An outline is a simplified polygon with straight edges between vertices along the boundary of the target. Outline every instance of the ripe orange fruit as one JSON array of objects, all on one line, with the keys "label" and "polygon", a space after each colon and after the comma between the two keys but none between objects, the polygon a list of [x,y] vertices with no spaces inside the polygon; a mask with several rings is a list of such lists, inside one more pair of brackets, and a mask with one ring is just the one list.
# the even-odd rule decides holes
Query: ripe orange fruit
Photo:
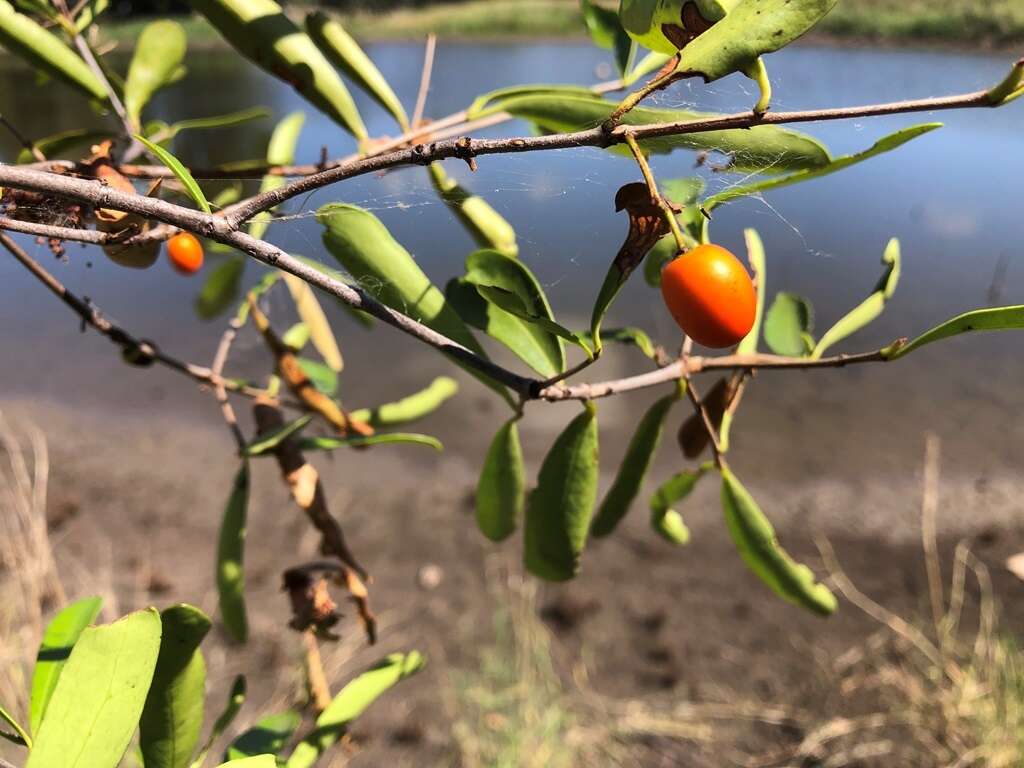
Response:
[{"label": "ripe orange fruit", "polygon": [[737,344],[752,328],[756,316],[757,296],[752,281],[745,267],[731,252],[717,245],[703,244],[679,256],[665,267],[661,276],[662,293],[667,307],[683,331],[701,345],[714,348],[728,347]]},{"label": "ripe orange fruit", "polygon": [[202,245],[194,235],[186,232],[182,232],[173,236],[167,243],[168,256],[173,267],[181,274],[190,275],[198,271],[203,265],[204,257]]}]

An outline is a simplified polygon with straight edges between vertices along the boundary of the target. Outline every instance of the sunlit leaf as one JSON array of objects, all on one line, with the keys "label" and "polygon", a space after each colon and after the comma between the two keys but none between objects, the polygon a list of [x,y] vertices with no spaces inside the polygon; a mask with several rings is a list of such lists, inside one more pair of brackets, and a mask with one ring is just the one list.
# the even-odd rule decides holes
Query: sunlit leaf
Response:
[{"label": "sunlit leaf", "polygon": [[202,768],[213,745],[232,723],[243,705],[247,694],[245,676],[239,675],[234,679],[225,707],[215,722],[207,739],[195,760],[191,763],[190,768]]},{"label": "sunlit leaf", "polygon": [[785,599],[819,614],[826,615],[835,611],[838,602],[828,588],[816,581],[813,572],[806,566],[795,562],[778,543],[773,527],[751,496],[729,469],[723,467],[721,499],[727,527],[743,560],[754,573],[775,592]]},{"label": "sunlit leaf", "polygon": [[26,768],[117,768],[136,729],[153,675],[161,644],[161,623],[159,614],[154,608],[131,614],[112,624],[84,630],[75,645],[57,684],[26,764]]},{"label": "sunlit leaf", "polygon": [[504,540],[514,532],[523,513],[525,497],[525,473],[517,420],[513,419],[505,423],[495,435],[486,454],[477,487],[475,500],[477,524],[481,532],[489,539],[496,542]]},{"label": "sunlit leaf", "polygon": [[598,464],[599,447],[596,408],[592,402],[587,402],[583,413],[576,417],[557,438],[545,458],[540,470],[537,486],[529,496],[525,520],[524,543],[524,565],[530,573],[550,581],[564,581],[572,578],[578,572],[596,501],[599,469]]},{"label": "sunlit leaf", "polygon": [[979,331],[992,331],[1018,329],[1024,329],[1024,305],[1009,306],[974,310],[957,316],[935,327],[907,343],[894,345],[883,351],[887,359],[898,359],[925,345],[961,334]]},{"label": "sunlit leaf", "polygon": [[766,287],[767,278],[766,273],[766,261],[764,247],[761,239],[756,230],[749,228],[744,230],[744,234],[747,251],[748,260],[754,275],[757,293],[757,305],[754,324],[751,329],[737,347],[736,354],[751,354],[757,351],[765,311]]},{"label": "sunlit leaf", "polygon": [[308,326],[302,322],[298,322],[282,335],[281,340],[283,344],[295,352],[301,352],[309,341],[310,337],[310,332]]},{"label": "sunlit leaf", "polygon": [[278,762],[274,755],[268,754],[233,759],[221,764],[218,768],[278,768]]},{"label": "sunlit leaf", "polygon": [[[71,129],[33,141],[33,146],[49,159],[54,159],[62,155],[99,142],[109,137],[111,132],[91,129]],[[35,162],[36,158],[28,148],[19,151],[16,162],[20,164]]]},{"label": "sunlit leaf", "polygon": [[376,428],[382,428],[406,423],[420,419],[435,411],[445,402],[458,392],[458,384],[454,379],[444,376],[436,378],[428,387],[421,391],[395,402],[353,412],[350,417],[354,420],[364,422]]},{"label": "sunlit leaf", "polygon": [[420,671],[425,663],[423,658],[416,650],[405,654],[398,653],[390,655],[348,684],[337,694],[328,707],[317,719],[315,730],[304,738],[286,762],[286,768],[310,768],[324,752],[344,735],[351,723],[365,711],[373,702],[396,684]]},{"label": "sunlit leaf", "polygon": [[2,706],[0,706],[0,721],[4,722],[13,729],[13,733],[9,733],[4,730],[0,730],[0,737],[20,746],[32,747],[32,740],[27,730],[23,728],[13,715]]},{"label": "sunlit leaf", "polygon": [[90,27],[96,20],[100,16],[109,8],[110,0],[88,0],[81,5],[75,20],[75,28],[80,34]]},{"label": "sunlit leaf", "polygon": [[144,108],[156,92],[179,79],[183,74],[183,67],[187,46],[187,38],[184,28],[177,22],[165,18],[147,24],[139,34],[129,68],[124,90],[124,105],[131,120],[138,124]]},{"label": "sunlit leaf", "polygon": [[219,316],[237,301],[247,261],[246,257],[233,254],[220,263],[209,274],[195,303],[196,314],[202,319],[210,320]]},{"label": "sunlit leaf", "polygon": [[536,311],[525,303],[520,294],[497,286],[476,284],[477,291],[485,300],[510,313],[536,326],[542,330],[579,346],[587,353],[589,358],[594,354],[581,335],[568,329]]},{"label": "sunlit leaf", "polygon": [[624,85],[629,86],[640,80],[643,77],[659,70],[669,61],[670,55],[656,51],[651,51],[633,67],[633,68],[623,79]]},{"label": "sunlit leaf", "polygon": [[580,0],[583,17],[592,39],[597,46],[614,52],[616,64],[619,74],[624,76],[631,66],[634,51],[633,43],[623,28],[615,11],[595,4],[589,0]]},{"label": "sunlit leaf", "polygon": [[163,164],[169,169],[182,184],[189,195],[196,203],[202,211],[208,214],[212,213],[210,206],[202,190],[189,171],[175,156],[162,147],[150,141],[141,135],[137,135],[136,138]]},{"label": "sunlit leaf", "polygon": [[593,90],[584,86],[574,85],[544,84],[524,84],[497,89],[479,96],[470,104],[466,111],[467,120],[477,120],[504,111],[504,104],[511,99],[518,97],[544,96],[550,98],[556,98],[560,96],[577,96],[585,98],[596,98]]},{"label": "sunlit leaf", "polygon": [[651,527],[670,543],[681,546],[689,542],[690,534],[681,514],[672,508],[688,496],[708,469],[707,464],[695,470],[685,470],[677,473],[659,487],[649,502]]},{"label": "sunlit leaf", "polygon": [[302,721],[301,714],[292,710],[265,717],[258,721],[256,725],[244,732],[228,746],[225,757],[229,760],[237,761],[243,758],[269,754],[276,756],[280,754]]},{"label": "sunlit leaf", "polygon": [[[298,141],[306,118],[304,112],[296,111],[289,114],[276,124],[269,141],[266,157],[267,164],[271,166],[280,166],[293,164]],[[262,239],[268,229],[274,208],[251,220],[247,228],[248,234],[257,239]],[[273,173],[262,176],[259,193],[263,194],[274,190],[286,184],[284,177]]]},{"label": "sunlit leaf", "polygon": [[342,371],[344,365],[342,356],[329,322],[310,285],[299,277],[285,273],[284,279],[295,304],[297,313],[309,331],[312,344],[329,368],[336,372]]},{"label": "sunlit leaf", "polygon": [[268,118],[272,113],[267,107],[254,107],[225,114],[206,117],[181,120],[167,126],[166,132],[172,138],[182,131],[194,130],[219,129],[223,128],[234,127],[258,120]]},{"label": "sunlit leaf", "polygon": [[[602,329],[601,336],[603,342],[611,342],[634,346],[649,358],[655,359],[657,354],[655,346],[649,335],[641,329],[633,327],[621,327],[619,328]],[[589,331],[581,331],[578,335],[586,344],[593,346],[593,334]]]},{"label": "sunlit leaf", "polygon": [[632,437],[614,480],[597,511],[590,528],[591,534],[597,538],[611,534],[628,511],[638,493],[659,446],[665,420],[672,406],[678,398],[675,394],[660,399],[643,415]]},{"label": "sunlit leaf", "polygon": [[712,24],[722,19],[737,0],[702,0],[688,3],[688,7],[684,10],[684,0],[622,0],[619,9],[620,22],[629,36],[644,46],[667,57],[676,54],[687,40],[703,32]]},{"label": "sunlit leaf", "polygon": [[366,448],[379,445],[392,444],[406,444],[426,446],[438,451],[443,451],[443,444],[432,436],[412,433],[382,433],[370,436],[340,437],[310,437],[304,438],[299,441],[300,448],[304,451],[329,451],[344,447],[353,448]]},{"label": "sunlit leaf", "polygon": [[809,336],[813,329],[813,310],[811,304],[804,298],[792,293],[779,292],[764,318],[764,335],[766,344],[775,354],[797,357],[806,356],[813,348],[813,339]]},{"label": "sunlit leaf", "polygon": [[251,457],[260,456],[272,452],[282,443],[290,437],[300,431],[312,421],[312,415],[306,414],[265,435],[259,435],[245,448],[244,455]]},{"label": "sunlit leaf", "polygon": [[235,641],[244,643],[248,636],[248,625],[245,605],[243,560],[250,486],[249,464],[244,460],[235,477],[232,491],[226,506],[221,525],[218,542],[216,571],[221,618],[228,633]]},{"label": "sunlit leaf", "polygon": [[515,230],[488,202],[481,197],[470,192],[447,175],[438,161],[430,164],[429,171],[433,185],[440,196],[466,229],[479,247],[493,249],[508,257],[516,257],[518,253]]}]

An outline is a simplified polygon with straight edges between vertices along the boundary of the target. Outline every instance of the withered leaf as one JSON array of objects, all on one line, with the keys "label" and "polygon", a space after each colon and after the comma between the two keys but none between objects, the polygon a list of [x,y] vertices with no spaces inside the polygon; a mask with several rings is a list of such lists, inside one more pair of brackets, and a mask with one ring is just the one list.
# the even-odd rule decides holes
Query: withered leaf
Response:
[{"label": "withered leaf", "polygon": [[626,211],[630,219],[629,232],[615,259],[614,264],[620,270],[622,282],[640,264],[647,253],[669,229],[663,211],[656,201],[651,198],[650,190],[645,183],[636,182],[625,185],[617,192],[615,200],[617,212]]},{"label": "withered leaf", "polygon": [[[725,413],[739,390],[741,375],[720,378],[711,390],[701,400],[712,424],[716,430],[720,428]],[[679,431],[677,437],[680,448],[687,459],[697,458],[709,445],[710,437],[700,415],[694,414],[685,421]]]}]

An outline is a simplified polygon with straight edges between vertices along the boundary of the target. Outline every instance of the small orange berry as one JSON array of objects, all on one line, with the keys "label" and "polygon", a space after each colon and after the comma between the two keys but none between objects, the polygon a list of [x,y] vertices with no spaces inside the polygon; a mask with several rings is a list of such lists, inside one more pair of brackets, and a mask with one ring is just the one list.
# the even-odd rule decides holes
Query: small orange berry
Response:
[{"label": "small orange berry", "polygon": [[181,274],[190,275],[198,271],[203,265],[204,257],[202,245],[194,235],[186,232],[182,232],[172,237],[167,243],[167,248],[169,259],[173,267]]},{"label": "small orange berry", "polygon": [[755,320],[757,301],[756,291],[745,267],[731,252],[717,245],[702,244],[676,258],[664,268],[661,278],[662,294],[668,309],[684,332],[701,345],[714,348],[722,348],[735,345],[749,333]]}]

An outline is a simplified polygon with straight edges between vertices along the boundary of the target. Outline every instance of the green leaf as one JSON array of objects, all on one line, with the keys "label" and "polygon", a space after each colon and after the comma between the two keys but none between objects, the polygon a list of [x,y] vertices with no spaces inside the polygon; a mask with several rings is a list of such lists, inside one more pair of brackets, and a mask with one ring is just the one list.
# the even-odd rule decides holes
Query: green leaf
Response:
[{"label": "green leaf", "polygon": [[155,608],[134,613],[112,624],[84,630],[74,647],[57,684],[25,768],[117,768],[136,729],[153,675],[159,652],[161,639],[161,620]]},{"label": "green leaf", "polygon": [[598,463],[599,448],[596,409],[592,402],[588,402],[583,413],[576,417],[558,437],[546,456],[539,473],[538,482],[527,503],[524,537],[524,563],[529,572],[548,581],[564,581],[572,578],[578,572],[596,500],[599,470]]},{"label": "green leaf", "polygon": [[130,118],[136,125],[140,122],[143,109],[157,91],[174,82],[182,75],[187,46],[187,38],[184,28],[176,22],[168,19],[162,19],[146,24],[137,40],[125,83],[124,94],[124,104]]},{"label": "green leaf", "polygon": [[190,196],[196,203],[202,211],[208,214],[212,213],[209,203],[201,189],[191,174],[177,158],[164,148],[152,142],[140,135],[136,135],[136,139],[140,141],[158,160],[168,168],[183,185]]},{"label": "green leaf", "polygon": [[598,6],[588,0],[580,0],[582,14],[592,40],[597,46],[614,52],[616,65],[620,75],[624,75],[629,70],[634,52],[633,43],[623,28],[615,11]]},{"label": "green leaf", "polygon": [[281,338],[282,343],[295,352],[301,352],[310,340],[310,332],[308,326],[302,322],[298,322],[291,327]]},{"label": "green leaf", "polygon": [[211,620],[197,608],[186,604],[181,604],[161,612],[162,634],[159,656],[140,722],[140,744],[146,768],[186,768],[199,739],[203,721],[206,674],[206,666],[199,646],[211,627]]},{"label": "green leaf", "polygon": [[659,181],[659,186],[664,197],[676,204],[682,206],[687,206],[695,204],[700,194],[705,190],[706,182],[702,177],[685,177],[683,178],[663,179]]},{"label": "green leaf", "polygon": [[466,111],[467,120],[473,121],[502,112],[505,108],[505,103],[514,98],[540,96],[554,98],[562,96],[577,96],[583,98],[597,98],[593,90],[585,86],[552,84],[524,84],[497,89],[479,96],[470,105]]},{"label": "green leaf", "polygon": [[421,391],[395,402],[381,405],[371,409],[361,409],[350,414],[352,419],[368,423],[375,428],[389,427],[414,421],[424,417],[435,411],[445,402],[458,392],[458,384],[453,378],[441,376],[434,379],[428,387]]},{"label": "green leaf", "polygon": [[102,598],[90,597],[76,602],[62,609],[51,621],[45,630],[37,656],[32,678],[30,712],[30,726],[32,734],[37,734],[49,703],[71,651],[81,634],[98,617],[102,604]]},{"label": "green leaf", "polygon": [[225,707],[215,722],[207,739],[196,758],[191,764],[190,768],[202,768],[213,745],[226,730],[234,720],[245,701],[247,693],[245,676],[240,675],[235,678]]},{"label": "green leaf", "polygon": [[[668,56],[675,55],[681,46],[679,37],[693,36],[701,33],[707,26],[721,20],[738,0],[691,0],[687,13],[683,12],[684,0],[621,0],[619,14],[623,27],[634,40],[652,50]],[[670,37],[666,35],[666,28],[675,33]]]},{"label": "green leaf", "polygon": [[108,96],[104,85],[83,60],[59,38],[25,14],[17,12],[7,0],[0,0],[0,48],[4,48],[23,59],[37,69],[74,87],[91,99],[107,102]]},{"label": "green leaf", "polygon": [[[736,350],[736,354],[751,354],[756,353],[761,332],[766,294],[766,261],[764,247],[761,239],[755,229],[749,228],[743,230],[747,249],[748,260],[753,272],[757,293],[757,306],[754,324],[745,338],[741,341]],[[806,311],[810,317],[809,304]]]},{"label": "green leaf", "polygon": [[181,132],[186,130],[217,129],[233,127],[269,117],[272,111],[265,107],[254,107],[220,115],[182,120],[175,122],[167,127],[168,138],[172,138]]},{"label": "green leaf", "polygon": [[813,329],[813,308],[807,300],[795,294],[783,292],[779,292],[764,318],[764,332],[765,340],[770,349],[777,354],[795,357],[806,356],[813,347],[813,340],[808,344],[809,335]]},{"label": "green leaf", "polygon": [[486,301],[542,330],[579,346],[584,350],[589,358],[593,358],[593,353],[581,334],[576,333],[555,322],[527,304],[523,297],[518,293],[498,286],[477,284],[475,289]]},{"label": "green leaf", "polygon": [[[267,164],[274,167],[293,164],[298,143],[306,117],[302,111],[293,111],[276,124],[269,141],[266,157]],[[257,239],[263,238],[272,220],[271,213],[277,208],[275,207],[250,221],[247,228],[248,234]],[[268,174],[262,177],[259,193],[263,194],[275,190],[287,182],[281,175]]]},{"label": "green leaf", "polygon": [[916,138],[941,127],[943,123],[933,122],[913,126],[901,129],[880,139],[868,149],[861,152],[836,158],[819,168],[802,170],[795,173],[757,181],[750,184],[731,186],[703,201],[702,206],[709,212],[719,205],[738,198],[826,176],[882,154],[889,152]]},{"label": "green leaf", "polygon": [[304,738],[287,761],[286,768],[310,768],[323,753],[343,736],[352,722],[358,717],[379,697],[399,682],[415,674],[424,667],[424,659],[417,651],[406,654],[392,654],[362,674],[343,688],[316,721],[317,728]]},{"label": "green leaf", "polygon": [[313,415],[308,414],[301,416],[268,434],[260,434],[245,448],[244,455],[248,457],[257,457],[271,452],[287,439],[301,430],[310,423]]},{"label": "green leaf", "polygon": [[517,421],[513,419],[505,423],[495,435],[487,452],[477,486],[475,500],[476,518],[479,529],[490,541],[501,542],[513,533],[523,512],[525,497],[525,474]]},{"label": "green leaf", "polygon": [[274,755],[266,754],[230,760],[222,764],[217,768],[277,768],[278,764]]},{"label": "green leaf", "polygon": [[623,79],[623,84],[627,87],[633,84],[645,76],[653,72],[660,70],[670,59],[670,55],[657,51],[651,51],[633,67],[633,68]]},{"label": "green leaf", "polygon": [[429,171],[434,188],[445,203],[469,233],[479,247],[493,249],[508,257],[516,257],[518,253],[515,230],[489,203],[481,197],[471,193],[446,174],[441,163],[435,162],[429,165]]},{"label": "green leaf", "polygon": [[992,331],[1018,329],[1024,329],[1024,305],[999,307],[974,310],[957,316],[935,327],[907,343],[893,345],[882,352],[888,360],[898,359],[925,345],[960,334],[978,331]]},{"label": "green leaf", "polygon": [[404,444],[423,445],[439,451],[443,450],[443,444],[435,438],[426,435],[411,433],[383,433],[370,436],[360,436],[344,438],[336,437],[321,437],[303,438],[300,442],[300,446],[303,451],[316,450],[329,451],[344,447],[363,448],[386,444]]},{"label": "green leaf", "polygon": [[596,514],[590,528],[591,536],[600,537],[610,535],[625,516],[639,491],[659,445],[666,417],[677,399],[676,394],[662,398],[653,404],[640,421],[632,437],[615,478]]},{"label": "green leaf", "polygon": [[306,99],[361,141],[367,139],[367,131],[350,93],[334,68],[313,41],[286,16],[280,5],[272,0],[189,0],[192,7],[208,19],[218,31],[237,51],[272,75],[291,85]]},{"label": "green leaf", "polygon": [[[635,346],[646,356],[651,359],[655,359],[657,355],[654,344],[646,332],[634,327],[619,327],[621,328],[602,329],[601,334],[602,342],[612,342]],[[589,345],[593,345],[593,334],[589,331],[581,331],[578,335]]]},{"label": "green leaf", "polygon": [[[347,284],[351,284],[351,280],[349,276],[336,269],[333,269],[317,261],[297,254],[296,257],[308,265],[340,282]],[[361,325],[365,328],[372,328],[374,323],[374,318],[365,312],[355,309],[340,299],[336,297],[336,303],[341,308]]]},{"label": "green leaf", "polygon": [[[32,143],[47,159],[54,159],[67,152],[102,141],[110,136],[110,132],[90,129],[71,129],[36,140]],[[29,149],[22,149],[17,156],[16,162],[20,164],[35,162],[35,157]]]},{"label": "green leaf", "polygon": [[344,366],[342,355],[328,320],[310,285],[300,278],[286,272],[284,279],[295,305],[298,315],[309,330],[312,344],[329,368],[336,373],[342,371]]},{"label": "green leaf", "polygon": [[202,320],[211,320],[219,316],[237,301],[243,276],[247,261],[246,257],[238,255],[231,255],[210,272],[195,302],[195,311]]},{"label": "green leaf", "polygon": [[221,525],[218,542],[216,573],[221,618],[228,633],[236,642],[245,643],[249,634],[245,604],[243,559],[250,485],[249,463],[244,460],[235,477],[232,491],[226,506]]},{"label": "green leaf", "polygon": [[1010,71],[1006,77],[987,92],[988,101],[994,106],[1006,104],[1024,95],[1024,57],[1013,64]]},{"label": "green leaf", "polygon": [[565,369],[564,347],[558,336],[539,326],[486,301],[475,288],[479,286],[491,286],[515,294],[527,314],[553,321],[553,314],[549,303],[538,281],[523,263],[492,250],[481,250],[468,255],[466,263],[466,274],[461,280],[450,282],[446,292],[447,300],[467,323],[482,330],[506,346],[541,375],[551,377]]},{"label": "green leaf", "polygon": [[[393,237],[375,215],[357,206],[335,203],[319,208],[316,219],[324,226],[323,241],[327,248],[357,282],[365,286],[374,285],[376,298],[386,305],[411,317],[484,357],[484,352],[463,321],[422,271],[413,258]],[[506,389],[471,369],[473,375],[507,399]]]},{"label": "green leaf", "polygon": [[752,497],[728,468],[723,468],[721,499],[727,527],[744,562],[763,582],[784,599],[822,615],[832,614],[837,606],[837,601],[827,587],[816,582],[813,572],[806,566],[795,562],[779,545],[773,527]]},{"label": "green leaf", "polygon": [[708,469],[710,465],[704,465],[696,470],[685,470],[677,473],[659,487],[649,501],[651,527],[660,535],[670,543],[680,546],[686,545],[691,537],[680,513],[672,508],[690,494]]},{"label": "green leaf", "polygon": [[109,8],[110,0],[88,0],[82,6],[75,20],[75,28],[80,34],[90,27],[96,20],[100,16]]},{"label": "green leaf", "polygon": [[27,747],[31,749],[33,745],[32,739],[28,732],[21,726],[13,715],[0,705],[0,721],[4,721],[14,730],[14,734],[4,731],[0,731],[0,737],[8,740],[18,745]]},{"label": "green leaf", "polygon": [[889,241],[883,256],[882,261],[884,272],[871,295],[832,326],[822,337],[814,348],[810,358],[816,360],[821,358],[827,349],[861,329],[881,315],[887,303],[897,287],[901,270],[899,241],[895,237]]},{"label": "green leaf", "polygon": [[665,266],[678,256],[679,249],[674,237],[671,233],[660,239],[648,253],[644,261],[644,277],[648,285],[654,288],[661,287],[661,273]]},{"label": "green leaf", "polygon": [[338,67],[354,82],[395,118],[403,131],[409,131],[409,121],[405,110],[384,76],[355,40],[348,33],[339,21],[322,12],[318,11],[308,14],[305,20],[305,28],[310,37],[333,64]]},{"label": "green leaf", "polygon": [[290,710],[282,713],[264,717],[257,724],[240,735],[228,748],[225,755],[228,760],[238,760],[242,758],[266,754],[279,755],[301,723],[303,717],[297,712]]},{"label": "green leaf", "polygon": [[[731,155],[734,170],[780,173],[789,170],[800,170],[825,166],[831,161],[828,151],[820,142],[806,134],[772,125],[761,125],[746,129],[707,131],[639,140],[639,144],[647,153],[664,154],[680,148],[700,151],[711,150]],[[492,108],[535,123],[545,132],[562,133],[586,129],[604,122],[618,105],[591,94],[567,94],[554,91],[515,96],[498,101]],[[621,123],[625,125],[640,125],[698,121],[715,118],[722,115],[681,110],[638,107],[626,114]],[[629,154],[628,149],[618,146],[612,150],[622,154]]]}]

